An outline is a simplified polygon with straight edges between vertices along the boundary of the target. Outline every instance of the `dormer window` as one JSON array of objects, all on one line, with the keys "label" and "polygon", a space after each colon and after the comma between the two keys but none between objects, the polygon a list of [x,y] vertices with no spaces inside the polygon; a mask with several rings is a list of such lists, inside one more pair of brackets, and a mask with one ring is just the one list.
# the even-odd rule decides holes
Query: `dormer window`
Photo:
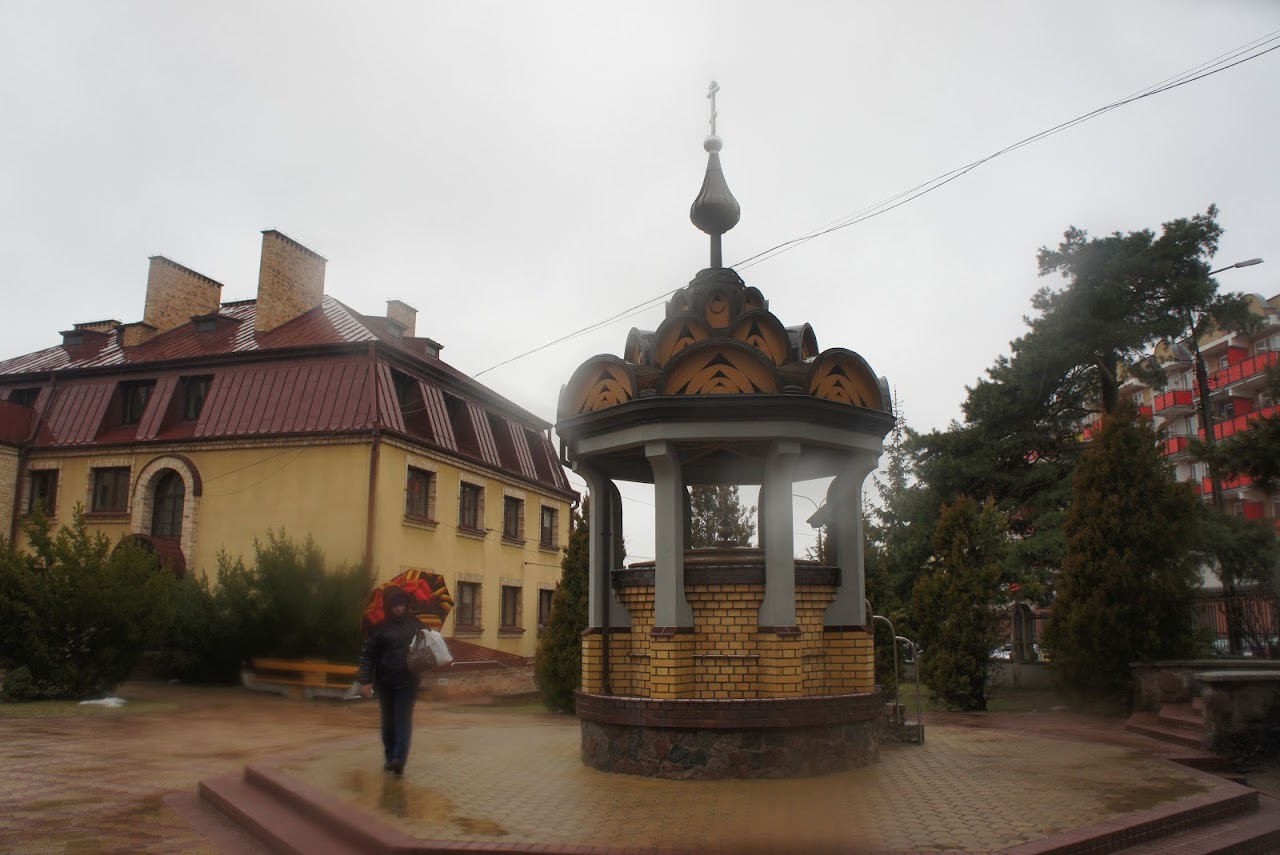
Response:
[{"label": "dormer window", "polygon": [[217,326],[217,319],[213,317],[199,317],[194,320],[195,331],[200,333],[216,331]]},{"label": "dormer window", "polygon": [[212,380],[212,376],[208,375],[185,377],[181,380],[183,415],[183,421],[195,421],[199,418],[208,395]]},{"label": "dormer window", "polygon": [[71,347],[80,345],[84,343],[84,335],[80,332],[68,332],[63,334],[63,342],[64,346]]},{"label": "dormer window", "polygon": [[34,407],[39,395],[40,390],[39,387],[30,387],[14,389],[10,391],[7,400],[11,403],[28,407]]},{"label": "dormer window", "polygon": [[127,381],[120,384],[122,411],[121,424],[126,425],[138,424],[141,420],[155,385],[154,379],[146,381]]}]

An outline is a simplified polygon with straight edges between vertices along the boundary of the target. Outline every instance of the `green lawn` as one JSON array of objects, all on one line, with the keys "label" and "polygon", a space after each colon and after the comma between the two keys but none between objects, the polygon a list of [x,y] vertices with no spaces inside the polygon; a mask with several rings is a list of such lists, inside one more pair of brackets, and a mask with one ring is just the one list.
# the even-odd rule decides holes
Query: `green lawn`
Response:
[{"label": "green lawn", "polygon": [[178,709],[177,705],[172,703],[149,701],[131,701],[123,706],[114,708],[93,704],[82,705],[76,701],[37,701],[26,703],[0,703],[0,719],[118,716]]},{"label": "green lawn", "polygon": [[[1015,689],[1008,687],[998,689],[988,703],[988,712],[1010,713],[1047,712],[1056,707],[1068,706],[1068,702],[1052,689]],[[899,702],[905,704],[910,712],[915,710],[916,698],[916,683],[904,682],[900,688]],[[922,684],[919,688],[920,702],[926,711],[947,711],[945,705],[930,702],[928,686]]]}]

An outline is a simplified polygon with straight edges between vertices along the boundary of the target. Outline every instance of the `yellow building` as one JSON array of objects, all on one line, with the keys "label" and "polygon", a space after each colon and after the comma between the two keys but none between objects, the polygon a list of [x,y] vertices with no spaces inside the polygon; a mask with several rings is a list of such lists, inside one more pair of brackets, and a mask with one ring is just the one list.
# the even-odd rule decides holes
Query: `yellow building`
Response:
[{"label": "yellow building", "polygon": [[413,566],[443,574],[458,603],[445,634],[508,653],[533,656],[538,628],[547,618],[575,498],[550,442],[550,425],[441,361],[439,343],[415,334],[416,309],[390,300],[385,317],[365,316],[323,294],[325,259],[275,230],[264,231],[257,299],[222,304],[220,283],[158,255],[151,260],[142,322],[81,322],[62,334],[62,345],[0,362],[0,508],[7,535],[22,544],[21,520],[40,501],[61,524],[81,505],[91,526],[113,538],[130,535],[150,545],[171,568],[216,575],[218,553],[252,557],[254,541],[281,528],[294,539],[313,537],[331,563],[367,563],[381,581]]}]

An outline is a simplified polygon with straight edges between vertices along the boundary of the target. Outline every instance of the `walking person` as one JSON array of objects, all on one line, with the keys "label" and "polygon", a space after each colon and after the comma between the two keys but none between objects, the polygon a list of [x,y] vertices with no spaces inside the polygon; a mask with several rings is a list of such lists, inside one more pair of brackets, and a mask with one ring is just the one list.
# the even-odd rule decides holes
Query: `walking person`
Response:
[{"label": "walking person", "polygon": [[411,643],[421,624],[407,612],[409,595],[399,588],[393,586],[384,592],[383,602],[386,617],[371,630],[361,649],[357,677],[363,697],[370,698],[376,684],[381,710],[381,733],[385,758],[384,769],[398,775],[402,774],[407,760],[412,734],[412,717],[418,689],[418,678],[408,667],[407,659]]}]

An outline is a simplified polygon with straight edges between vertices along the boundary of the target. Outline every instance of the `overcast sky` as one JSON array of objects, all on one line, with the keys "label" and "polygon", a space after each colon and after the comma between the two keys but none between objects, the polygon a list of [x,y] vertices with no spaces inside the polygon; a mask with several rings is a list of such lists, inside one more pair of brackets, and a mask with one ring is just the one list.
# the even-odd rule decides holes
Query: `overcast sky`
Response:
[{"label": "overcast sky", "polygon": [[[387,298],[418,307],[418,331],[445,344],[444,359],[472,374],[679,287],[708,263],[707,240],[687,219],[705,167],[709,80],[716,80],[724,173],[743,210],[741,224],[723,239],[729,264],[857,212],[1049,128],[1152,86],[1280,30],[1280,4],[1273,0],[1021,2],[556,3],[78,2],[0,0],[0,337],[2,358],[50,346],[76,321],[141,319],[149,255],[162,254],[224,283],[225,301],[255,296],[262,229],[277,228],[329,259],[326,292],[365,314],[383,314]],[[1218,262],[1263,256],[1269,263],[1222,275],[1222,287],[1272,296],[1280,292],[1280,49],[1202,80],[1133,103],[1004,156],[892,211],[739,270],[785,324],[812,323],[820,346],[853,348],[896,389],[909,423],[918,430],[946,428],[971,385],[1016,336],[1038,286],[1035,253],[1073,224],[1095,235],[1150,227],[1218,205],[1225,232]],[[629,328],[655,329],[661,305],[482,375],[481,381],[551,422],[559,389],[579,363],[599,352],[620,354]],[[632,555],[653,553],[630,517],[649,515],[641,490],[627,510]]]}]

